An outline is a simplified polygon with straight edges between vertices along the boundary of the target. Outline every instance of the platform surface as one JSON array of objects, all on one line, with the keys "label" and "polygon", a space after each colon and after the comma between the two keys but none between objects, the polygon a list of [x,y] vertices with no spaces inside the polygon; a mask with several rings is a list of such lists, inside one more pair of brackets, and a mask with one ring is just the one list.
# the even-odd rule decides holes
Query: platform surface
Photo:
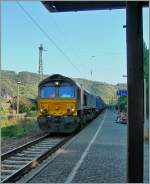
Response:
[{"label": "platform surface", "polygon": [[[127,157],[126,153],[127,145],[127,125],[115,123],[116,113],[110,110],[107,110],[100,115],[96,119],[77,135],[70,142],[65,145],[61,149],[57,151],[57,155],[52,161],[48,161],[46,165],[42,168],[40,172],[27,182],[34,183],[104,183],[126,183],[126,161]],[[145,144],[145,162],[144,181],[148,183],[148,144]]]}]

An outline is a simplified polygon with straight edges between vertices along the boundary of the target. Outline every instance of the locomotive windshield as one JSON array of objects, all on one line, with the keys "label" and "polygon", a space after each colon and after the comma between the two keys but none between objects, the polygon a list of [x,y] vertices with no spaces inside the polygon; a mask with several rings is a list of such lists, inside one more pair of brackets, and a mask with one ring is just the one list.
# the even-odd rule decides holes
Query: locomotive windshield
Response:
[{"label": "locomotive windshield", "polygon": [[43,86],[41,89],[41,98],[55,98],[56,96],[56,92],[54,91],[56,91],[54,86]]},{"label": "locomotive windshield", "polygon": [[66,83],[61,83],[61,84],[57,86],[54,84],[49,84],[42,87],[40,91],[40,97],[43,98],[71,98],[75,96],[75,90],[74,86],[70,85],[72,84]]},{"label": "locomotive windshield", "polygon": [[60,86],[59,89],[59,97],[70,98],[74,97],[74,87],[72,86]]}]

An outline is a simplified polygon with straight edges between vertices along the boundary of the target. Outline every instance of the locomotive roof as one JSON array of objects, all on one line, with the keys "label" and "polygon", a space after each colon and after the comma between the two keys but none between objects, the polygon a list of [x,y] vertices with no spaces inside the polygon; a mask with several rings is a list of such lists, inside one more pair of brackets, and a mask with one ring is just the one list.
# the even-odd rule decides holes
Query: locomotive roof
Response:
[{"label": "locomotive roof", "polygon": [[[58,80],[63,80],[77,84],[76,83],[73,79],[72,79],[68,77],[58,74],[54,74],[46,78],[39,83],[39,87],[40,86],[49,82],[49,81]],[[78,85],[79,85],[79,84],[78,83]]]},{"label": "locomotive roof", "polygon": [[[39,83],[39,86],[43,85],[49,82],[50,81],[59,79],[57,80],[63,80],[73,83],[80,88],[82,87],[84,90],[90,94],[92,93],[90,92],[86,89],[80,84],[76,81],[71,78],[58,74],[54,74],[46,78]],[[92,95],[94,95],[93,93]]]}]

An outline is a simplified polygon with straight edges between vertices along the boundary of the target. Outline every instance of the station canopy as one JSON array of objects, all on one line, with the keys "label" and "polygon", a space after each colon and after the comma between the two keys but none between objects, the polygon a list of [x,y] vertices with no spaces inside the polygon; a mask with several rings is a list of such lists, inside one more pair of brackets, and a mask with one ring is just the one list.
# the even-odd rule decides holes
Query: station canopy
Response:
[{"label": "station canopy", "polygon": [[[126,8],[126,1],[42,1],[42,2],[47,9],[51,12],[59,12],[76,11],[80,11],[97,10],[104,10],[109,9],[107,10],[115,9],[119,9]],[[149,5],[149,1],[141,1],[143,7]]]}]

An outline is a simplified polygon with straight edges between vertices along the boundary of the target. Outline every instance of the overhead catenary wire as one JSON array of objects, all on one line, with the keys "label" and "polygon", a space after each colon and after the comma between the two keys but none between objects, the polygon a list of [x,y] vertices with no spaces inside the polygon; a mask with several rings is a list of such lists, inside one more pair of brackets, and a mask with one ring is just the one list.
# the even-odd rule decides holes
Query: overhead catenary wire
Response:
[{"label": "overhead catenary wire", "polygon": [[77,66],[73,63],[68,55],[66,55],[66,54],[56,43],[49,35],[40,25],[33,17],[34,16],[31,16],[29,12],[24,8],[18,0],[16,0],[16,2],[23,11],[30,19],[37,27],[45,36],[56,48],[63,56],[64,54],[64,56],[71,65],[81,74],[81,72]]}]

